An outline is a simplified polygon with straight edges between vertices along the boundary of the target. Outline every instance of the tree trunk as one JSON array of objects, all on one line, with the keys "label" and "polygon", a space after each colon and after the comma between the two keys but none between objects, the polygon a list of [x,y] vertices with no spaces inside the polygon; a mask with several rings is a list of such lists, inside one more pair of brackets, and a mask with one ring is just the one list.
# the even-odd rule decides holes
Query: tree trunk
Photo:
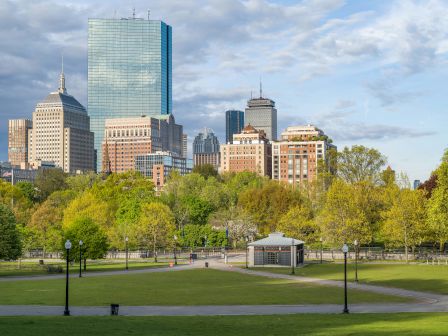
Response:
[{"label": "tree trunk", "polygon": [[86,258],[84,258],[84,271],[86,271]]},{"label": "tree trunk", "polygon": [[405,226],[404,235],[405,249],[405,253],[406,263],[409,263],[408,255],[408,251],[407,236],[407,230]]},{"label": "tree trunk", "polygon": [[157,263],[157,258],[156,243],[156,239],[154,236],[153,246],[154,262]]}]

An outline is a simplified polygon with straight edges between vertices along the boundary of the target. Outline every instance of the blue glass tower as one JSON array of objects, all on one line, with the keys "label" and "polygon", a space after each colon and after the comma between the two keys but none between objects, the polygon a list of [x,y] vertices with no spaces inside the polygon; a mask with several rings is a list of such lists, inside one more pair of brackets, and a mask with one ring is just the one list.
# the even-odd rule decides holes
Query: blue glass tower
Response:
[{"label": "blue glass tower", "polygon": [[101,165],[101,150],[104,133],[105,119],[116,118],[134,117],[144,115],[156,116],[172,114],[172,32],[170,26],[161,21],[130,18],[128,19],[88,19],[88,112],[90,117],[91,129],[95,135],[95,146],[97,161],[97,171]]},{"label": "blue glass tower", "polygon": [[227,111],[226,112],[226,143],[232,143],[233,139],[233,134],[237,134],[241,132],[241,131],[244,127],[244,113],[243,111],[235,110],[229,110]]}]

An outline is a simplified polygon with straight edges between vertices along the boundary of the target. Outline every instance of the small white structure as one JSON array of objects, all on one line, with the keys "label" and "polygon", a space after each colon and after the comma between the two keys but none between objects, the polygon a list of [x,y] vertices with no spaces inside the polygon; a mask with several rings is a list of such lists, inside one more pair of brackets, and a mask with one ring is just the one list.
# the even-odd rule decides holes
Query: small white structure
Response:
[{"label": "small white structure", "polygon": [[249,253],[248,258],[249,267],[274,265],[283,266],[296,266],[303,263],[304,259],[304,243],[303,241],[292,238],[285,237],[284,234],[280,232],[272,233],[267,237],[248,244]]}]

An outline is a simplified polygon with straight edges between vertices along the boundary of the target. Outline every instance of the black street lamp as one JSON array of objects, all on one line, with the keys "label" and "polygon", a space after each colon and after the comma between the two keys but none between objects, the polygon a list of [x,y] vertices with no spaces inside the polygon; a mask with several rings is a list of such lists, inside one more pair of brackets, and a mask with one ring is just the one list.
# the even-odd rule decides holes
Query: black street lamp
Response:
[{"label": "black street lamp", "polygon": [[245,239],[246,247],[245,266],[245,268],[248,269],[248,243],[249,239],[246,235]]},{"label": "black street lamp", "polygon": [[295,259],[294,244],[294,240],[295,239],[291,238],[291,274],[294,275],[295,273]]},{"label": "black street lamp", "polygon": [[320,264],[322,264],[323,260],[323,239],[321,236],[319,240],[320,240]]},{"label": "black street lamp", "polygon": [[80,258],[79,263],[79,276],[81,279],[82,275],[82,248],[83,242],[81,239],[79,242],[79,260]]},{"label": "black street lamp", "polygon": [[66,256],[66,296],[65,305],[64,316],[70,316],[70,313],[68,305],[69,293],[69,252],[72,246],[72,245],[69,239],[65,242]]},{"label": "black street lamp", "polygon": [[347,300],[347,253],[349,249],[347,245],[348,244],[344,244],[342,248],[342,251],[344,255],[344,307],[343,312],[344,314],[348,314],[349,312]]},{"label": "black street lamp", "polygon": [[355,282],[358,283],[358,244],[359,244],[358,240],[356,240],[354,241],[355,253]]},{"label": "black street lamp", "polygon": [[176,251],[177,239],[178,239],[177,235],[174,235],[174,246],[173,250],[174,256],[174,265],[177,265],[177,258]]},{"label": "black street lamp", "polygon": [[125,248],[126,264],[125,269],[128,270],[128,238],[126,235],[125,240]]}]

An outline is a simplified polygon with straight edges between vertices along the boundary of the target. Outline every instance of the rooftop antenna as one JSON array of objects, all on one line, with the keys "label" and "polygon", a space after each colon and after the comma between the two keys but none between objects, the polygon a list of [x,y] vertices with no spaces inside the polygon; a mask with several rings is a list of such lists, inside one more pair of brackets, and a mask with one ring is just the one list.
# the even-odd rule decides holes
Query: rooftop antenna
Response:
[{"label": "rooftop antenna", "polygon": [[262,80],[260,75],[260,98],[262,98]]},{"label": "rooftop antenna", "polygon": [[253,98],[253,92],[251,89],[250,95],[251,101]]},{"label": "rooftop antenna", "polygon": [[113,19],[116,19],[116,10],[114,10],[114,14]]},{"label": "rooftop antenna", "polygon": [[134,21],[136,16],[135,13],[135,6],[133,9],[133,15],[132,13],[133,16]]},{"label": "rooftop antenna", "polygon": [[147,16],[149,22],[150,15],[150,11],[148,8],[147,12]]}]

